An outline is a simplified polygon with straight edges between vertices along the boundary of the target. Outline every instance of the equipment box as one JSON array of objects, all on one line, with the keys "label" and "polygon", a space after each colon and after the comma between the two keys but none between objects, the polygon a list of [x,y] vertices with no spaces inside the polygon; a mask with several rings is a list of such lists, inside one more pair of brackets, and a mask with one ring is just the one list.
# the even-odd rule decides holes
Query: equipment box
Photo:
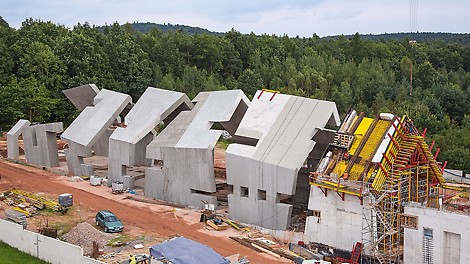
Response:
[{"label": "equipment box", "polygon": [[66,193],[58,196],[58,201],[61,206],[65,207],[69,207],[73,205],[73,195],[71,194]]}]

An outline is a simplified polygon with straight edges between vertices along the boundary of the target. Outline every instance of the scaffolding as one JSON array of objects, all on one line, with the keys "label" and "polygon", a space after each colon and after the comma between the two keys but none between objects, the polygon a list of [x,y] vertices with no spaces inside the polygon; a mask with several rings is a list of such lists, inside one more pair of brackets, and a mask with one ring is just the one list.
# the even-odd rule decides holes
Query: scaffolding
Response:
[{"label": "scaffolding", "polygon": [[[457,190],[457,186],[446,185],[442,175],[445,164],[441,166],[436,160],[439,148],[433,156],[432,151],[433,144],[429,147],[425,140],[425,131],[421,132],[415,127],[411,119],[406,116],[400,118],[390,115],[378,116],[373,119],[363,117],[363,112],[350,125],[337,133],[335,140],[328,148],[325,155],[316,172],[310,174],[310,185],[318,187],[326,197],[329,191],[336,192],[344,202],[346,194],[358,197],[362,206],[362,238],[363,252],[362,257],[363,263],[397,264],[403,261],[403,243],[404,227],[410,223],[401,223],[405,205],[410,202],[416,202],[428,207],[439,208],[439,196],[443,188]],[[383,141],[385,150],[381,149],[382,157],[377,159],[376,154]]]},{"label": "scaffolding", "polygon": [[375,258],[381,264],[389,263],[390,264],[401,263],[403,258],[403,240],[404,228],[400,222],[404,209],[404,205],[409,202],[417,202],[429,207],[438,207],[438,189],[443,186],[442,170],[429,149],[424,139],[424,135],[420,134],[409,119],[404,117],[396,128],[396,132],[394,136],[389,135],[391,139],[391,145],[384,155],[384,164],[379,164],[379,170],[373,180],[372,188],[369,193],[369,208],[363,207],[363,238],[364,248],[371,258]]}]

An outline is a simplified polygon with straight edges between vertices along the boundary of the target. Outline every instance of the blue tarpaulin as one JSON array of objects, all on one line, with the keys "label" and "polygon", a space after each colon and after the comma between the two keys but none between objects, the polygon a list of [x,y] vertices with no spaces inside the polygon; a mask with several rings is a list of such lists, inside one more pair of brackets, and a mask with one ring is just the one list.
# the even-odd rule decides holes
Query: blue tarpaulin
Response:
[{"label": "blue tarpaulin", "polygon": [[207,246],[186,238],[182,237],[178,237],[162,243],[161,244],[150,247],[150,256],[158,260],[159,259],[166,259],[170,261],[175,264],[228,264],[231,262],[220,255],[211,248]]}]

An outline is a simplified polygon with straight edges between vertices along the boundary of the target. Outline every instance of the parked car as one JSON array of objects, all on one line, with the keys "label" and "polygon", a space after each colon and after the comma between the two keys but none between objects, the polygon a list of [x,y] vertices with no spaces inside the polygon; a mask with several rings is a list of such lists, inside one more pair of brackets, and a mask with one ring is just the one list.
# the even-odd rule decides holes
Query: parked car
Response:
[{"label": "parked car", "polygon": [[96,220],[96,225],[99,226],[103,227],[104,231],[109,233],[114,232],[122,232],[124,227],[120,220],[111,212],[108,210],[104,210],[97,213],[95,218]]}]

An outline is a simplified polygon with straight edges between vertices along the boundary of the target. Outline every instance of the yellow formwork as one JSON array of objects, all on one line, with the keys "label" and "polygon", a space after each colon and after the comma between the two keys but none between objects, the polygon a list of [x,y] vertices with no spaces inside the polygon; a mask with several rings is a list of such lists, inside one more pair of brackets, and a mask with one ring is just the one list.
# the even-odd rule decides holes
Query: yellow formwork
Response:
[{"label": "yellow formwork", "polygon": [[364,136],[371,125],[374,119],[364,117],[361,122],[357,128],[354,132],[354,140],[349,150],[350,155],[354,155],[359,145],[362,140],[363,136]]}]

